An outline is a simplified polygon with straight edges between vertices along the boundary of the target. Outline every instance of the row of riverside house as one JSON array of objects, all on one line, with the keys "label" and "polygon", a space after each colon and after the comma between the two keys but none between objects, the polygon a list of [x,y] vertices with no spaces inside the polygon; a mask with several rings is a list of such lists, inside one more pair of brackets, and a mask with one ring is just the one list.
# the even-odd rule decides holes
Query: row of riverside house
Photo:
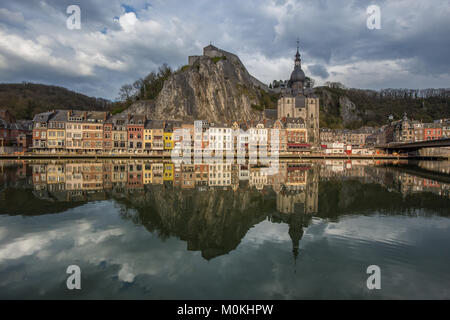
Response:
[{"label": "row of riverside house", "polygon": [[[300,119],[264,120],[257,122],[248,122],[210,123],[206,121],[197,121],[193,123],[184,123],[180,121],[158,120],[150,120],[144,115],[123,114],[111,115],[107,112],[93,111],[57,110],[37,114],[33,120],[33,138],[32,149],[34,153],[95,154],[138,154],[161,155],[166,151],[172,150],[177,142],[181,142],[182,136],[174,135],[175,129],[185,129],[190,132],[192,149],[196,145],[203,149],[210,146],[217,150],[234,150],[239,146],[248,149],[253,142],[250,137],[257,137],[256,142],[259,148],[263,146],[271,148],[271,129],[279,129],[279,139],[278,143],[280,152],[301,152],[309,150],[307,130],[304,122]],[[246,132],[237,136],[238,132]],[[209,137],[205,133],[208,129]]]},{"label": "row of riverside house", "polygon": [[31,138],[32,122],[28,120],[16,120],[14,116],[6,109],[0,108],[0,154],[5,153],[17,152],[26,151],[31,144]]}]

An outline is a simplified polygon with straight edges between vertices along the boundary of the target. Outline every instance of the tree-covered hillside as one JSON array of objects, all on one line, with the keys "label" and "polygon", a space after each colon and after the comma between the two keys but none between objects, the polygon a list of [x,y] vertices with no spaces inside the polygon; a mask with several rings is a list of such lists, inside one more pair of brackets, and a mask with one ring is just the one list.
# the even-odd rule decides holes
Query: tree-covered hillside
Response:
[{"label": "tree-covered hillside", "polygon": [[[357,128],[365,125],[372,126],[379,126],[387,123],[390,114],[396,119],[400,119],[406,111],[409,118],[426,122],[431,122],[434,120],[444,118],[450,118],[450,89],[430,89],[422,90],[400,89],[387,89],[378,91],[370,90],[337,88],[323,87],[314,88],[316,93],[320,98],[321,116],[321,127],[336,128]],[[345,97],[354,104],[355,110],[355,119],[346,119],[342,116],[346,101]]]},{"label": "tree-covered hillside", "polygon": [[98,111],[111,109],[111,102],[105,99],[90,97],[61,87],[30,83],[21,83],[19,84],[0,84],[0,108],[6,108],[14,115],[16,119],[32,119],[35,114],[55,109],[99,110]]}]

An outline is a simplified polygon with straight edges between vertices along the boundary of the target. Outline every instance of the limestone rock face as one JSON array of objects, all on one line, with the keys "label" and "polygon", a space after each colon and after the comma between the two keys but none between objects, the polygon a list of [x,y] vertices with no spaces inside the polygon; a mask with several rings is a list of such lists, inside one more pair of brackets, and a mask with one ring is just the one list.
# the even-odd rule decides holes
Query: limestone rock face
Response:
[{"label": "limestone rock face", "polygon": [[341,119],[343,125],[351,124],[353,122],[362,120],[361,111],[350,98],[346,95],[341,93],[337,93],[333,90],[326,87],[318,87],[313,89],[315,94],[320,98],[321,104],[321,113],[320,115],[321,119],[325,119],[328,117],[334,117],[334,119]]},{"label": "limestone rock face", "polygon": [[153,119],[186,120],[204,120],[220,122],[225,122],[235,120],[258,120],[262,118],[262,112],[253,107],[259,105],[260,89],[265,90],[256,79],[251,76],[240,61],[232,56],[225,55],[222,57],[212,58],[205,56],[201,56],[191,65],[179,71],[166,80],[162,90],[156,100],[154,111],[149,114]]},{"label": "limestone rock face", "polygon": [[343,124],[346,125],[354,121],[358,121],[362,120],[358,113],[358,111],[355,104],[346,96],[341,96],[339,99],[340,110],[341,116],[343,120]]},{"label": "limestone rock face", "polygon": [[132,104],[128,109],[124,111],[124,113],[137,114],[141,114],[150,115],[154,114],[155,110],[155,105],[154,101],[146,100],[140,100],[142,101],[137,101]]}]

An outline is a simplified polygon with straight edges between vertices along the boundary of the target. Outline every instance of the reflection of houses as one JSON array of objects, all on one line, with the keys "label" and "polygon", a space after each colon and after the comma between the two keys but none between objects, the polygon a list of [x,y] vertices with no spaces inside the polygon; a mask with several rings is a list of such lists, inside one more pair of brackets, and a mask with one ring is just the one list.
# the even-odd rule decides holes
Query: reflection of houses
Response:
[{"label": "reflection of houses", "polygon": [[[188,243],[189,250],[199,250],[204,258],[209,259],[225,254],[235,249],[251,227],[269,218],[271,222],[288,224],[294,256],[298,255],[300,242],[305,228],[310,223],[312,214],[318,213],[319,164],[302,162],[280,163],[278,172],[274,175],[267,175],[261,167],[225,163],[210,165],[179,165],[179,188],[166,188],[167,172],[177,172],[174,165],[168,162],[154,163],[147,161],[114,160],[101,163],[89,162],[54,162],[43,164],[37,162],[32,164],[32,169],[35,196],[42,200],[57,201],[80,201],[101,200],[113,197],[121,205],[120,199],[126,200],[123,205],[137,210],[130,210],[134,222],[143,224],[152,232],[157,232],[165,236],[176,236]],[[342,178],[358,178],[372,174],[372,180],[384,184],[391,184],[395,181],[401,192],[432,192],[439,195],[450,192],[448,184],[442,183],[401,172],[380,167],[374,167],[372,162],[349,166],[343,161],[345,171],[332,174],[342,174]],[[240,173],[247,171],[251,188],[240,178]],[[371,164],[365,172],[356,167]],[[209,180],[209,170],[217,175]],[[222,188],[231,185],[236,192]],[[396,205],[407,206],[406,201],[401,201]],[[208,188],[204,185],[209,181],[214,182]],[[327,168],[325,162],[321,162],[322,169]],[[151,184],[141,189],[142,183]],[[272,184],[273,190],[264,187]],[[241,182],[237,191],[236,181]],[[138,191],[147,191],[144,196]]]},{"label": "reflection of houses", "polygon": [[319,177],[317,168],[312,168],[303,164],[288,164],[286,167],[286,182],[281,188],[280,192],[277,193],[277,211],[284,213],[299,213],[310,214],[318,212],[318,189]]},{"label": "reflection of houses", "polygon": [[51,185],[52,184],[66,183],[65,182],[65,165],[61,164],[49,164],[47,167],[47,184]]},{"label": "reflection of houses", "polygon": [[83,180],[83,164],[79,163],[68,163],[66,166],[66,190],[84,190]]},{"label": "reflection of houses", "polygon": [[152,184],[163,184],[163,177],[164,167],[163,163],[152,163],[151,166],[151,178]]},{"label": "reflection of houses", "polygon": [[118,161],[113,163],[112,168],[112,175],[111,179],[112,179],[113,186],[117,187],[118,186],[123,187],[126,185],[127,179],[127,162],[122,160],[123,161]]},{"label": "reflection of houses", "polygon": [[143,169],[143,162],[141,161],[133,161],[128,164],[128,176],[127,187],[130,189],[142,189],[143,187],[143,175],[142,177]]},{"label": "reflection of houses", "polygon": [[151,184],[152,182],[152,170],[151,163],[147,162],[143,164],[143,181],[144,185]]},{"label": "reflection of houses", "polygon": [[242,164],[240,165],[239,166],[239,180],[248,181],[249,179],[249,165],[247,164]]},{"label": "reflection of houses", "polygon": [[40,189],[40,188],[45,186],[47,182],[47,165],[45,164],[36,164],[32,165],[32,177],[35,188]]},{"label": "reflection of houses", "polygon": [[237,164],[232,164],[231,167],[231,183],[233,190],[237,190],[239,187],[239,180],[240,182],[239,175],[239,169],[241,165]]},{"label": "reflection of houses", "polygon": [[173,181],[174,177],[174,164],[170,163],[165,163],[164,166],[163,180],[166,181]]},{"label": "reflection of houses", "polygon": [[399,192],[404,196],[416,193],[429,192],[441,196],[450,197],[450,185],[433,180],[417,176],[404,172],[393,171],[393,175],[394,179],[394,184]]},{"label": "reflection of houses", "polygon": [[181,169],[181,188],[186,189],[191,189],[195,188],[195,169],[194,165],[190,164],[192,165],[183,165]]},{"label": "reflection of houses", "polygon": [[208,179],[209,165],[205,164],[195,164],[194,168],[195,170],[195,181],[197,186],[207,186],[208,184]]},{"label": "reflection of houses", "polygon": [[231,164],[229,163],[217,163],[215,164],[209,164],[209,186],[230,186],[231,184]]},{"label": "reflection of houses", "polygon": [[103,167],[102,163],[88,162],[90,163],[83,163],[83,188],[86,190],[103,190]]},{"label": "reflection of houses", "polygon": [[258,190],[263,190],[264,186],[268,184],[268,177],[267,168],[265,167],[255,167],[251,168],[250,173],[249,185],[254,187]]}]

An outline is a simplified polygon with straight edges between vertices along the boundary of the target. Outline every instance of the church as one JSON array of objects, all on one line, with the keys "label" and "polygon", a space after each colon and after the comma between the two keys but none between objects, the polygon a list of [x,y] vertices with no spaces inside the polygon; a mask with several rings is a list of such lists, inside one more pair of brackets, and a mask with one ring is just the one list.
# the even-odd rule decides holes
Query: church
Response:
[{"label": "church", "polygon": [[277,106],[277,113],[278,119],[284,119],[288,120],[293,118],[302,122],[302,124],[307,131],[308,143],[316,147],[320,145],[319,128],[319,98],[315,96],[313,88],[305,88],[306,77],[304,72],[301,67],[301,59],[298,45],[295,57],[295,62],[294,69],[292,73],[287,87],[282,89],[280,97]]}]

